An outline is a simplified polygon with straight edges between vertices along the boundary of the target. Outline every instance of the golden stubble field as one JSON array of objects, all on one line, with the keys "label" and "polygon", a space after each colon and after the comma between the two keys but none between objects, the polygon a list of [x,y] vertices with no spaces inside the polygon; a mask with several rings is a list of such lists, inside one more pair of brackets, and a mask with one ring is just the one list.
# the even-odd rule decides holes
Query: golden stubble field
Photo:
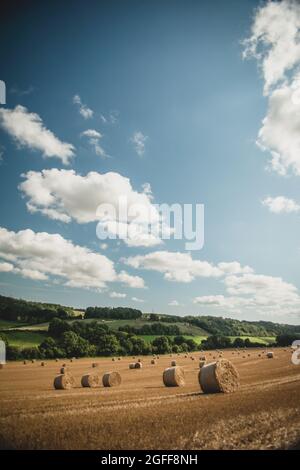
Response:
[{"label": "golden stubble field", "polygon": [[[0,371],[0,447],[8,449],[111,449],[259,449],[298,448],[300,440],[300,367],[291,364],[291,350],[273,349],[275,358],[257,357],[264,351],[251,349],[245,354],[225,350],[223,356],[233,362],[240,375],[241,384],[239,390],[232,394],[203,394],[198,383],[198,367],[200,352],[192,353],[196,360],[175,355],[160,356],[156,365],[150,365],[151,357],[141,357],[144,367],[140,370],[129,370],[128,365],[133,359],[126,357],[114,362],[109,358],[67,360],[47,361],[45,367],[40,366],[40,361],[33,363],[12,362]],[[119,371],[122,377],[122,384],[115,388],[81,388],[80,377],[85,373],[97,370],[101,376],[108,371]],[[173,358],[185,369],[186,383],[185,387],[167,388],[162,383],[162,371],[170,365]],[[76,387],[66,391],[53,390],[53,379],[65,361],[76,379]],[[216,352],[205,352],[208,362],[212,361]],[[100,363],[97,369],[92,368],[93,361]]]}]

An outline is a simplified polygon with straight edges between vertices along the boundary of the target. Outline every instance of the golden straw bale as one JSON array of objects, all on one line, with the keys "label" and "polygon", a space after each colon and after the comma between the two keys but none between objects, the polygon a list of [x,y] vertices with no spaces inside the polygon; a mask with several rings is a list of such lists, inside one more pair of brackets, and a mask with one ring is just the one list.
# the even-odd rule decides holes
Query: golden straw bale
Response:
[{"label": "golden straw bale", "polygon": [[204,393],[215,393],[219,392],[228,393],[236,391],[239,386],[239,375],[236,369],[230,361],[226,359],[221,359],[216,362],[210,363],[205,365],[200,369],[198,377],[200,385]]},{"label": "golden straw bale", "polygon": [[99,386],[100,384],[100,378],[98,374],[91,373],[89,374],[82,375],[81,382],[82,387],[87,387],[94,388]]},{"label": "golden straw bale", "polygon": [[106,387],[119,386],[121,383],[121,375],[117,372],[108,372],[103,375],[102,380],[103,386]]},{"label": "golden straw bale", "polygon": [[182,368],[178,366],[174,366],[176,367],[171,367],[164,370],[163,375],[163,382],[165,386],[170,387],[184,386],[185,384],[185,376],[183,368]]},{"label": "golden straw bale", "polygon": [[73,377],[69,374],[62,374],[57,376],[56,376],[54,380],[54,384],[53,384],[55,389],[65,390],[69,390],[70,389],[75,385],[75,381]]}]

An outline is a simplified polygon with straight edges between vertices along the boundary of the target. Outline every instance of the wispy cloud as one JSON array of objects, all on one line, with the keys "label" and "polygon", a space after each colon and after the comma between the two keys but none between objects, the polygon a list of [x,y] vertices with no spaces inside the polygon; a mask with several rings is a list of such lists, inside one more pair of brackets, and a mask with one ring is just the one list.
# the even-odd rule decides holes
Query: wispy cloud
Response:
[{"label": "wispy cloud", "polygon": [[65,142],[63,142],[56,137],[53,132],[49,130],[45,127],[41,118],[38,114],[29,112],[26,107],[19,105],[12,109],[0,108],[0,125],[16,142],[20,146],[26,147],[32,150],[36,150],[41,151],[44,157],[59,157],[64,164],[68,164],[75,153],[75,149],[73,145]]},{"label": "wispy cloud", "polygon": [[114,292],[110,292],[109,296],[112,298],[126,298],[127,296],[127,294],[125,293],[121,293],[113,291]]},{"label": "wispy cloud", "polygon": [[130,140],[133,144],[135,150],[137,154],[141,157],[144,155],[145,151],[145,146],[147,139],[148,141],[148,136],[144,135],[141,131],[136,131],[133,135]]},{"label": "wispy cloud", "polygon": [[34,87],[30,85],[28,88],[22,89],[16,86],[12,87],[9,91],[10,91],[10,93],[17,95],[21,97],[21,96],[25,96],[29,95],[33,93],[35,89]]},{"label": "wispy cloud", "polygon": [[94,113],[94,111],[85,104],[82,103],[81,98],[77,93],[73,98],[73,102],[78,108],[79,112],[84,119],[89,119],[93,117]]},{"label": "wispy cloud", "polygon": [[135,302],[140,303],[144,303],[144,300],[136,297],[132,297],[132,300]]},{"label": "wispy cloud", "polygon": [[85,137],[88,138],[88,141],[91,146],[96,154],[97,155],[103,158],[108,158],[109,156],[100,144],[100,139],[102,138],[102,134],[94,129],[89,129],[81,133],[81,137]]}]

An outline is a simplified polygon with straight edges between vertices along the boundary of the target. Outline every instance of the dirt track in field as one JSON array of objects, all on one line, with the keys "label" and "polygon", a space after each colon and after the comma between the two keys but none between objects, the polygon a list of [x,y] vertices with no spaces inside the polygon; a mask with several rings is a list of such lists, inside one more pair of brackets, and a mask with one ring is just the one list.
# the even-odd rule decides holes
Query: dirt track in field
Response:
[{"label": "dirt track in field", "polygon": [[[216,449],[283,449],[299,447],[300,438],[300,366],[292,365],[290,350],[274,349],[274,359],[267,359],[262,350],[250,350],[245,354],[224,350],[224,357],[230,359],[238,369],[241,381],[240,389],[234,394],[216,394],[206,395],[201,392],[198,382],[198,360],[201,353],[194,353],[195,360],[182,356],[161,356],[156,365],[150,365],[151,357],[142,358],[143,366],[142,370],[129,370],[128,365],[132,358],[126,358],[113,362],[110,358],[69,360],[47,361],[45,367],[41,367],[40,360],[33,364],[10,363],[0,371],[0,448],[13,449]],[[88,389],[80,387],[80,379],[84,372],[97,371],[101,374],[115,370],[121,372],[122,382],[120,387]],[[162,371],[170,365],[172,359],[177,359],[177,364],[184,367],[186,375],[186,386],[178,388],[165,388],[162,382]],[[63,362],[67,363],[76,380],[76,387],[69,391],[58,391],[53,389],[53,381]],[[215,353],[206,351],[206,356],[210,363]],[[98,369],[92,369],[92,362],[98,362]]]}]

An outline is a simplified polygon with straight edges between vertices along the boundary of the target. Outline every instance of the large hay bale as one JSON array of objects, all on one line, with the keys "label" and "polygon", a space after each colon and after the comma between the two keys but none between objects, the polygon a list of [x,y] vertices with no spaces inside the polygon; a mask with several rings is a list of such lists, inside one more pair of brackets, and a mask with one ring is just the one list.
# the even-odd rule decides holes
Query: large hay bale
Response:
[{"label": "large hay bale", "polygon": [[4,363],[0,363],[0,369],[4,369],[5,365]]},{"label": "large hay bale", "polygon": [[121,383],[121,375],[117,372],[108,372],[103,375],[102,380],[103,386],[106,387],[119,386]]},{"label": "large hay bale", "polygon": [[34,358],[33,360],[32,358],[31,363],[35,363],[36,362]]},{"label": "large hay bale", "polygon": [[274,356],[273,352],[267,352],[266,356],[268,357],[266,358],[272,359],[270,358],[274,358]]},{"label": "large hay bale", "polygon": [[154,359],[152,359],[151,362],[152,365],[154,365],[158,362]]},{"label": "large hay bale", "polygon": [[136,362],[135,365],[135,369],[141,369],[143,367],[142,362]]},{"label": "large hay bale", "polygon": [[234,392],[238,388],[239,384],[239,375],[236,369],[230,361],[225,359],[221,359],[216,362],[210,363],[205,365],[200,369],[198,377],[200,385],[204,393],[216,393],[220,392],[227,393]]},{"label": "large hay bale", "polygon": [[140,364],[142,362],[140,358],[139,357],[138,361]]},{"label": "large hay bale", "polygon": [[45,362],[41,362],[41,366],[45,366],[47,364]]},{"label": "large hay bale", "polygon": [[62,367],[66,367],[66,363],[64,363],[63,362]]},{"label": "large hay bale", "polygon": [[115,360],[115,358],[112,358],[113,363]]},{"label": "large hay bale", "polygon": [[136,363],[129,363],[129,369],[135,369],[135,367]]},{"label": "large hay bale", "polygon": [[98,367],[99,364],[97,363],[92,363],[92,367],[94,368]]},{"label": "large hay bale", "polygon": [[25,361],[24,359],[23,364],[26,365],[27,363],[26,359]]},{"label": "large hay bale", "polygon": [[54,384],[53,384],[55,389],[65,390],[69,390],[70,389],[74,386],[75,382],[74,378],[69,374],[62,374],[57,376],[56,376],[54,380]]},{"label": "large hay bale", "polygon": [[177,365],[176,362],[176,360],[172,360],[171,363],[172,368],[173,367]]},{"label": "large hay bale", "polygon": [[81,379],[81,383],[82,387],[88,387],[92,388],[97,387],[100,385],[100,378],[98,374],[84,374]]},{"label": "large hay bale", "polygon": [[69,373],[69,368],[67,367],[61,367],[60,372],[60,374],[64,374]]},{"label": "large hay bale", "polygon": [[178,366],[174,366],[176,367],[171,367],[164,370],[163,375],[163,381],[164,385],[168,387],[183,386],[185,385],[185,376],[183,368],[182,368]]},{"label": "large hay bale", "polygon": [[199,360],[200,358],[200,361],[206,361],[206,356],[200,356]]}]

